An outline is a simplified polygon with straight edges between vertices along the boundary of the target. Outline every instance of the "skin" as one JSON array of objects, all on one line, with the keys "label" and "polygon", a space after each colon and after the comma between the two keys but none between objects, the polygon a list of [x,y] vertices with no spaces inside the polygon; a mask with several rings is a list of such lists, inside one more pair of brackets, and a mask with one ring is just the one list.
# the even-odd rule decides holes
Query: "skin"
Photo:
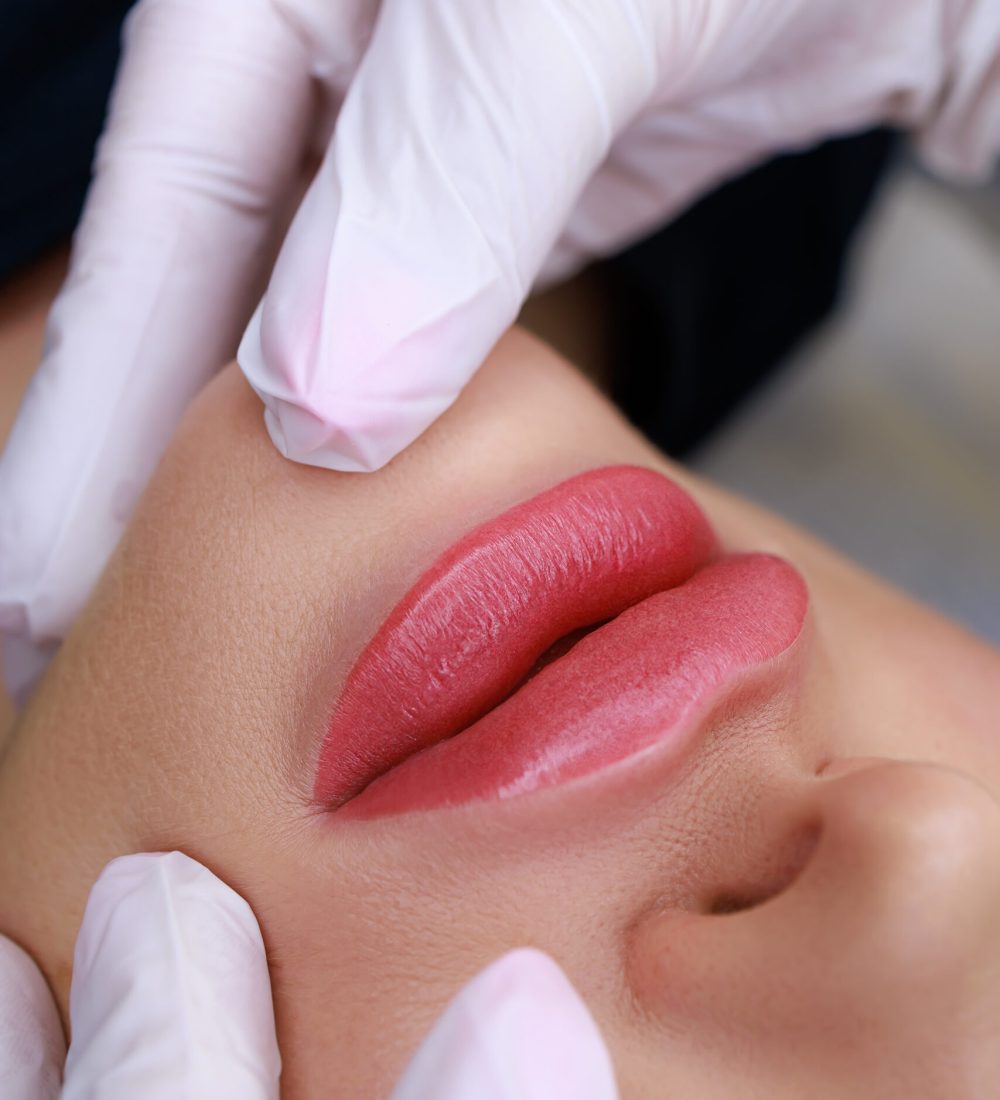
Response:
[{"label": "skin", "polygon": [[[271,961],[286,1098],[384,1096],[448,998],[505,949],[531,944],[551,953],[584,996],[608,1040],[624,1098],[988,1098],[1000,1079],[1000,952],[994,931],[1000,924],[1000,654],[856,568],[802,532],[666,463],[575,371],[534,339],[516,331],[505,337],[455,407],[402,456],[376,475],[339,475],[288,464],[266,440],[259,404],[234,367],[224,371],[191,408],[101,583],[5,747],[0,782],[0,927],[37,958],[66,1012],[73,941],[89,888],[107,860],[127,852],[178,848],[202,861],[249,900],[260,921]],[[810,619],[779,690],[765,690],[774,669],[748,681],[739,701],[712,714],[694,748],[677,763],[658,757],[528,798],[348,826],[318,811],[309,798],[325,719],[353,661],[391,607],[444,547],[479,522],[581,470],[617,462],[647,465],[682,480],[706,511],[727,549],[777,552],[799,567],[812,591]]]}]

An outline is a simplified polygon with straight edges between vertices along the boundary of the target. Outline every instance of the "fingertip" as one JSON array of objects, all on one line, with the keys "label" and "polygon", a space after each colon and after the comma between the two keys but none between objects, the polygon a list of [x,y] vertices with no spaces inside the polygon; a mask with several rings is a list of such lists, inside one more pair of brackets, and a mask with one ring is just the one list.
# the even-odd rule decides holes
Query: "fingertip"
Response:
[{"label": "fingertip", "polygon": [[393,1100],[455,1100],[472,1095],[488,1100],[517,1096],[529,1100],[615,1100],[617,1093],[612,1063],[600,1032],[585,1004],[564,973],[548,955],[530,947],[509,952],[473,978],[449,1005],[413,1059],[400,1082]]},{"label": "fingertip", "polygon": [[157,1082],[155,1096],[184,1094],[269,1100],[276,1096],[280,1070],[267,959],[259,927],[248,903],[201,864],[179,852],[133,854],[113,860],[103,870],[91,892],[77,941],[70,1004],[73,1039],[66,1063],[66,1096],[87,1096],[104,1081],[113,1079],[117,1088],[149,1088],[149,1082]]},{"label": "fingertip", "polygon": [[[170,911],[174,924],[181,928],[188,918],[198,914],[197,928],[200,934],[209,935],[215,926],[227,933],[233,941],[263,955],[264,947],[258,923],[248,903],[206,867],[183,853],[176,851],[136,853],[115,858],[105,866],[91,890],[77,942],[77,967],[90,961],[88,952],[99,944],[109,924],[121,908],[138,911],[142,906],[151,911],[161,908]],[[133,927],[137,934],[149,926],[138,921]],[[123,931],[130,927],[122,923]]]},{"label": "fingertip", "polygon": [[56,1007],[44,978],[34,962],[22,948],[0,935],[0,1095],[6,1100],[57,1100],[61,1084],[61,1069],[65,1055],[65,1040]]}]

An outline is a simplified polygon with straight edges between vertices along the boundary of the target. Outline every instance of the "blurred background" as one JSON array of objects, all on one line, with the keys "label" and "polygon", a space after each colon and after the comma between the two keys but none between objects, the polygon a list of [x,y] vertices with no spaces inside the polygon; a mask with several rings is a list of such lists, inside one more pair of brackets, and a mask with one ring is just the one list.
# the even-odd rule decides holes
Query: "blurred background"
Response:
[{"label": "blurred background", "polygon": [[840,309],[799,347],[721,431],[695,452],[693,464],[706,474],[770,506],[827,539],[854,558],[1000,643],[1000,188],[967,194],[930,180],[904,157],[894,168],[853,255]]},{"label": "blurred background", "polygon": [[[642,430],[671,455],[811,529],[866,565],[1000,643],[1000,187],[961,191],[929,178],[910,157],[904,140],[885,130],[834,140],[816,149],[777,158],[710,196],[665,229],[528,304],[522,319],[588,371]],[[120,25],[128,0],[94,0],[85,6],[60,0],[0,0],[6,28],[0,47],[0,438],[5,438],[19,393],[40,353],[44,315],[65,271],[69,236],[79,214],[117,60]]]},{"label": "blurred background", "polygon": [[912,160],[903,139],[879,132],[829,143],[817,150],[778,159],[711,196],[663,233],[528,306],[526,320],[583,365],[661,447],[707,476],[803,525],[876,572],[1000,644],[1000,187],[956,188],[929,176]]}]

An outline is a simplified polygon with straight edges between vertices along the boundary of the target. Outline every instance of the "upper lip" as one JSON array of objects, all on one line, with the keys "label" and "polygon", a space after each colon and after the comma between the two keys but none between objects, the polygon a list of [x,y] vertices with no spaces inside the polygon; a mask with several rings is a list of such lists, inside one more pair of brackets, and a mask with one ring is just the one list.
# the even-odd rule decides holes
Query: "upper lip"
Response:
[{"label": "upper lip", "polygon": [[336,706],[320,754],[313,796],[326,809],[342,805],[379,776],[416,752],[462,731],[516,690],[554,645],[587,628],[605,622],[639,601],[684,582],[712,558],[716,550],[715,534],[690,496],[662,475],[640,467],[611,467],[580,474],[475,529],[442,554],[395,607],[355,663]]}]

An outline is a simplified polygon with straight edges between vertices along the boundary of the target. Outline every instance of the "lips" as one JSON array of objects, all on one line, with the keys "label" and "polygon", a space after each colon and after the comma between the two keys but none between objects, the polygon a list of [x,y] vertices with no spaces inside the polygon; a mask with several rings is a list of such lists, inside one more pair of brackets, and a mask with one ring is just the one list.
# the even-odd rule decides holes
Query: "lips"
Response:
[{"label": "lips", "polygon": [[579,778],[674,737],[744,673],[785,651],[801,631],[807,600],[804,583],[790,565],[764,554],[718,558],[716,539],[698,507],[676,484],[647,469],[614,467],[582,474],[516,507],[468,534],[437,560],[396,607],[356,661],[337,704],[320,755],[314,791],[317,803],[344,816],[367,818],[513,796]]}]

